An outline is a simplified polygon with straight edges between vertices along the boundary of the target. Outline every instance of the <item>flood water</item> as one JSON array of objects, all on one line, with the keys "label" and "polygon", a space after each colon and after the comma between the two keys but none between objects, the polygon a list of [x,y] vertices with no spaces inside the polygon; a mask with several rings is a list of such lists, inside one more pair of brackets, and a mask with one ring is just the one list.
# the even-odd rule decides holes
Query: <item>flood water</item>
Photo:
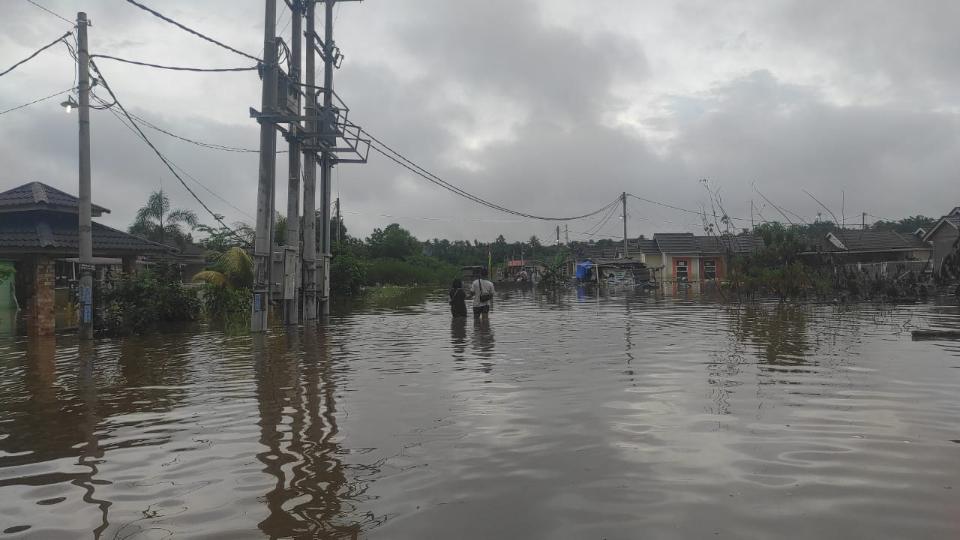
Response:
[{"label": "flood water", "polygon": [[75,337],[0,342],[0,538],[382,538],[386,539],[511,538],[960,538],[960,341],[911,341],[913,327],[960,327],[959,308],[932,304],[901,306],[730,306],[703,300],[614,293],[599,299],[590,291],[548,297],[529,291],[500,292],[489,325],[451,321],[441,293],[412,293],[398,302],[341,307],[328,325],[260,337],[232,336],[216,329],[80,344]]}]

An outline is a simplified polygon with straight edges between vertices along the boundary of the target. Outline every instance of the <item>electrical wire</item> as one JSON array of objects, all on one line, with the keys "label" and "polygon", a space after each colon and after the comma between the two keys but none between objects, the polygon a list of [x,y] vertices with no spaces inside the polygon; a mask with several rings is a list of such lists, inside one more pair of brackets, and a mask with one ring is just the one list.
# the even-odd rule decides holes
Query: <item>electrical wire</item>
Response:
[{"label": "electrical wire", "polygon": [[26,0],[27,2],[44,11],[64,21],[73,26],[75,26],[75,22],[70,20],[47,8],[39,4],[33,0]]},{"label": "electrical wire", "polygon": [[133,120],[124,106],[122,105],[96,64],[92,59],[89,64],[99,77],[101,83],[114,101],[117,107],[131,123],[136,130],[140,137],[152,150],[189,193],[201,206],[208,213],[223,227],[223,229],[230,233],[242,243],[247,243],[247,240],[242,237],[224,222],[222,216],[212,211],[209,207],[182,178],[173,167],[169,161],[149,139],[146,135]]},{"label": "electrical wire", "polygon": [[[207,186],[176,163],[167,158],[171,165],[206,191],[215,197],[241,214],[251,219],[255,220],[255,218],[241,209]],[[101,107],[110,111],[118,120],[121,124],[139,138],[139,133],[130,125],[128,120],[122,116],[110,107]],[[105,101],[95,96],[98,101],[105,103]]]},{"label": "electrical wire", "polygon": [[139,61],[121,58],[109,55],[99,54],[94,55],[90,55],[90,58],[102,58],[140,66],[149,67],[160,69],[177,71],[200,72],[235,72],[254,71],[259,69],[259,66],[245,67],[223,68],[202,68],[179,66],[174,66],[162,65]]},{"label": "electrical wire", "polygon": [[174,25],[187,32],[227,50],[255,61],[263,64],[263,60],[234,48],[191,28],[184,25],[166,16],[135,0],[125,0],[129,3],[169,23]]},{"label": "electrical wire", "polygon": [[133,113],[129,114],[136,122],[142,126],[147,127],[176,139],[205,148],[229,152],[248,153],[258,153],[259,149],[254,149],[215,144],[188,138],[169,131],[156,125]]},{"label": "electrical wire", "polygon": [[29,106],[61,95],[73,91],[77,87],[71,87],[73,88],[66,89],[32,101],[6,110],[0,111],[0,115],[15,111]]},{"label": "electrical wire", "polygon": [[446,181],[418,165],[387,145],[365,130],[361,128],[360,131],[369,137],[372,142],[370,148],[395,163],[426,180],[453,193],[483,206],[506,213],[535,220],[550,221],[572,221],[582,219],[596,215],[619,203],[619,197],[613,201],[594,211],[582,215],[562,217],[550,216],[541,216],[513,210],[481,198],[466,191]]},{"label": "electrical wire", "polygon": [[590,231],[583,233],[590,236],[594,236],[599,233],[599,231],[603,229],[616,211],[618,209],[613,205],[609,210],[598,222],[598,223],[588,229]]},{"label": "electrical wire", "polygon": [[64,40],[74,32],[70,31],[64,34],[53,41],[42,47],[34,52],[26,58],[18,62],[2,72],[0,72],[0,77],[1,77],[9,73],[21,65],[29,61],[47,49]]}]

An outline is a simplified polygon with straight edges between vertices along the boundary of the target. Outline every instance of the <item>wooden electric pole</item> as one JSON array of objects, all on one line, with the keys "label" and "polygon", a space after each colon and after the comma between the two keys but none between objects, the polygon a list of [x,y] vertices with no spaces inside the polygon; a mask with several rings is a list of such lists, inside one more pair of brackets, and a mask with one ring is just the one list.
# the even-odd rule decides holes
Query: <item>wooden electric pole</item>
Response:
[{"label": "wooden electric pole", "polygon": [[79,258],[81,273],[79,290],[80,320],[79,338],[86,340],[92,339],[94,331],[94,307],[93,303],[94,281],[92,226],[91,163],[90,156],[90,110],[89,101],[90,87],[88,37],[87,33],[88,21],[85,12],[79,12],[77,17],[79,120]]}]

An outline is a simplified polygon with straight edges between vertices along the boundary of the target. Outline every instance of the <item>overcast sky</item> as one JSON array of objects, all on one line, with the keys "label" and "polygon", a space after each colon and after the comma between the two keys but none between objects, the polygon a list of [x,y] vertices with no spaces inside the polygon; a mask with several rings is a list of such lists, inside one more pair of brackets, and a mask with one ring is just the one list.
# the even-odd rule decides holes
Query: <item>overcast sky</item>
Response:
[{"label": "overcast sky", "polygon": [[[955,27],[960,10],[958,1],[797,1],[485,0],[370,0],[337,5],[336,38],[346,58],[336,77],[336,89],[351,108],[351,118],[419,164],[471,192],[508,207],[538,215],[576,215],[604,206],[623,191],[691,210],[710,205],[701,178],[721,194],[727,211],[748,226],[753,200],[755,219],[782,219],[756,190],[778,205],[811,221],[822,208],[802,191],[806,189],[849,222],[923,214],[937,217],[960,203],[960,39]],[[369,164],[338,166],[332,191],[340,196],[350,233],[366,236],[373,228],[397,221],[420,238],[491,239],[502,232],[508,239],[553,238],[554,223],[526,221],[474,205],[424,181],[373,153]],[[254,73],[180,74],[101,60],[99,65],[124,104],[134,113],[181,135],[214,143],[257,148],[259,131],[247,108],[260,106],[259,80]],[[251,61],[220,49],[119,0],[37,0],[70,20],[82,9],[91,17],[90,51],[164,64],[218,67],[246,66]],[[112,210],[101,222],[124,229],[150,192],[163,187],[177,206],[202,211],[153,154],[106,111],[92,111],[94,201]],[[0,116],[2,189],[37,179],[74,194],[77,190],[77,116],[65,114],[55,99]],[[163,152],[207,187],[191,187],[229,221],[254,222],[258,155],[215,152],[148,131]],[[263,2],[251,0],[141,0],[168,15],[258,57],[263,43]],[[22,0],[0,0],[0,68],[4,69],[68,29],[68,24]],[[64,47],[56,47],[0,79],[0,111],[72,86],[76,70]],[[702,230],[700,217],[634,200],[629,201],[630,235]],[[278,158],[277,208],[286,211],[286,157]],[[596,228],[600,217],[569,223],[571,241]],[[279,27],[289,39],[289,13],[279,1]],[[623,233],[616,215],[600,231],[612,237]]]}]

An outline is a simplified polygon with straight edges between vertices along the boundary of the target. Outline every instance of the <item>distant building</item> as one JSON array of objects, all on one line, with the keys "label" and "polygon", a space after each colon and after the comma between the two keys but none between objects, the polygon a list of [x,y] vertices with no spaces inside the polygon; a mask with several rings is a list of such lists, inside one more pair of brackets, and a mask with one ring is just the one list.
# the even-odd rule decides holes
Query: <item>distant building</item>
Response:
[{"label": "distant building", "polygon": [[930,244],[914,235],[889,231],[837,229],[821,237],[812,239],[810,250],[800,254],[806,257],[827,257],[833,265],[877,276],[900,275],[907,272],[918,274],[928,270],[932,250]]},{"label": "distant building", "polygon": [[[723,280],[727,273],[726,263],[728,255],[737,255],[750,253],[763,246],[762,241],[758,236],[746,235],[697,236],[691,233],[655,233],[652,238],[641,237],[628,241],[628,258],[643,263],[649,272],[650,280],[660,282],[693,282]],[[576,261],[611,261],[623,259],[623,243],[607,246],[579,246],[575,252]]]},{"label": "distant building", "polygon": [[931,259],[933,271],[938,274],[947,255],[956,252],[956,245],[960,238],[960,205],[944,216],[928,231],[923,236],[923,240],[931,245],[932,252]]},{"label": "distant building", "polygon": [[929,261],[931,254],[931,246],[915,235],[888,231],[837,229],[811,241],[811,249],[803,255],[824,254],[842,257],[845,262],[870,263],[901,261]]},{"label": "distant building", "polygon": [[[52,335],[56,328],[56,308],[73,304],[78,276],[79,234],[79,202],[77,198],[40,182],[32,182],[0,193],[0,259],[12,262],[16,271],[15,290],[17,303],[22,309],[27,332],[32,335]],[[136,259],[143,254],[161,254],[169,252],[170,248],[97,223],[92,222],[93,260],[97,267],[97,280],[108,280],[113,272],[133,272]],[[93,204],[92,215],[97,218],[110,210]]]},{"label": "distant building", "polygon": [[663,268],[663,281],[686,282],[718,281],[725,279],[728,273],[727,262],[729,256],[744,255],[751,253],[763,246],[762,238],[752,235],[741,235],[697,236],[690,233],[656,233],[653,238],[659,250]]}]

